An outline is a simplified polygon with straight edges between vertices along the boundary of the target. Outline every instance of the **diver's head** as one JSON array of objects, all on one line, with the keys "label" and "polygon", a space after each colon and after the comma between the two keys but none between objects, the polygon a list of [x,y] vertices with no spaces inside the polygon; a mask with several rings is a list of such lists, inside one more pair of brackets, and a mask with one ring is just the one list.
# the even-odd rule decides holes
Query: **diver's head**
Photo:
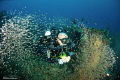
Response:
[{"label": "diver's head", "polygon": [[66,33],[62,32],[58,34],[58,37],[59,39],[68,38],[68,35]]}]

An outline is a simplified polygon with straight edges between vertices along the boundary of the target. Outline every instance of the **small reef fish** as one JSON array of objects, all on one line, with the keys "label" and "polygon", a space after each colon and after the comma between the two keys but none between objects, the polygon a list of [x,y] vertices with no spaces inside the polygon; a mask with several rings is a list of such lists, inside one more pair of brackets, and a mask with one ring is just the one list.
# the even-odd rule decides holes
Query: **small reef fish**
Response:
[{"label": "small reef fish", "polygon": [[95,23],[94,21],[94,25],[97,25],[96,21]]}]

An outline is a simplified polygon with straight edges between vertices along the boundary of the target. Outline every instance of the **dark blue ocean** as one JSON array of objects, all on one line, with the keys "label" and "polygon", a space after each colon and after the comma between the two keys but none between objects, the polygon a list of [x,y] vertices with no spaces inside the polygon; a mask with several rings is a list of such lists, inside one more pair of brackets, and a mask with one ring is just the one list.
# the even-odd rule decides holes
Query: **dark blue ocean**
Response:
[{"label": "dark blue ocean", "polygon": [[[36,15],[48,13],[49,16],[57,16],[59,15],[69,19],[74,18],[78,19],[80,22],[83,17],[87,23],[88,26],[89,24],[89,27],[95,27],[100,29],[104,29],[106,25],[110,25],[111,30],[114,30],[116,33],[120,28],[119,29],[120,23],[120,0],[88,0],[56,0],[25,0],[27,1],[21,0],[1,0],[0,3],[0,10],[13,11],[18,10],[23,12],[23,14],[29,13],[32,14],[38,14]],[[94,22],[97,23],[97,26],[94,25]]]},{"label": "dark blue ocean", "polygon": [[[111,45],[115,53],[116,57],[116,63],[114,68],[113,69],[114,74],[115,76],[114,80],[120,80],[120,46],[120,0],[0,0],[0,11],[6,11],[7,14],[11,14],[18,15],[17,13],[21,12],[21,15],[25,15],[30,14],[38,15],[45,14],[47,17],[52,18],[57,16],[58,17],[63,17],[69,20],[73,19],[73,18],[77,19],[77,21],[81,22],[82,20],[83,19],[84,19],[84,23],[87,27],[91,28],[102,29],[106,29],[106,26],[109,26],[111,38],[114,40],[113,45]],[[66,24],[70,25],[69,23]],[[119,37],[114,37],[117,36]],[[112,76],[112,73],[111,74]]]}]

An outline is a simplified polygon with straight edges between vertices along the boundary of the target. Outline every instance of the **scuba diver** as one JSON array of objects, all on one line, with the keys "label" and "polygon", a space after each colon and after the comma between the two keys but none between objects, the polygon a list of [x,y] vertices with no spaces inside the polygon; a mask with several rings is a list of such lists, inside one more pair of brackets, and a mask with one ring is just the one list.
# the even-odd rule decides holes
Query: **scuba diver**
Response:
[{"label": "scuba diver", "polygon": [[42,52],[45,53],[46,53],[47,57],[47,61],[51,63],[58,62],[60,64],[62,64],[70,61],[71,57],[71,55],[75,54],[72,52],[72,49],[75,45],[69,37],[68,39],[68,36],[65,32],[65,31],[59,28],[60,29],[56,29],[54,26],[51,30],[46,31],[45,36],[40,38],[40,43],[46,45],[47,47],[47,49],[43,49]]}]

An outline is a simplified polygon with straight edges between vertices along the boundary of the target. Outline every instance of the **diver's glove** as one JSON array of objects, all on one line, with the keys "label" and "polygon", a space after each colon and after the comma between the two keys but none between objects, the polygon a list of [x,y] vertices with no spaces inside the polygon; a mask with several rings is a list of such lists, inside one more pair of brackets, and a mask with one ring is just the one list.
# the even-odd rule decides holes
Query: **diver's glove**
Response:
[{"label": "diver's glove", "polygon": [[65,62],[61,59],[59,59],[58,62],[59,64],[63,64]]},{"label": "diver's glove", "polygon": [[61,58],[63,59],[58,59],[58,63],[61,64],[69,62],[71,58],[70,56],[65,56],[63,57]]}]

